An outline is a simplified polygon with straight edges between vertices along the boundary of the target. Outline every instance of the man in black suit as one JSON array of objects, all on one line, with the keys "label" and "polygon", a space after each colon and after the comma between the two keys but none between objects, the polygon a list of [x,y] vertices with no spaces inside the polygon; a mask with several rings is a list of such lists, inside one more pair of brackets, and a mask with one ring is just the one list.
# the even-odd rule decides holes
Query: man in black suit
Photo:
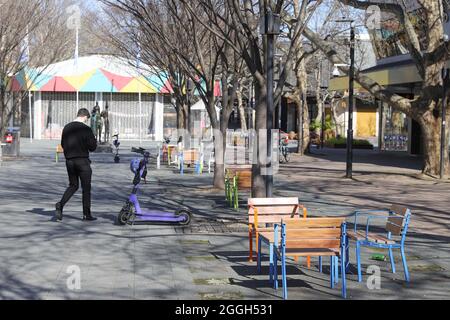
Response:
[{"label": "man in black suit", "polygon": [[70,184],[60,202],[56,204],[56,219],[61,222],[63,218],[63,208],[79,188],[79,181],[81,181],[83,204],[83,221],[93,221],[98,220],[91,215],[91,183],[92,175],[91,162],[89,158],[89,152],[95,151],[97,147],[97,141],[90,127],[86,124],[90,118],[90,112],[86,109],[80,109],[76,120],[65,127],[63,131],[61,144],[63,148],[66,161],[66,165]]}]

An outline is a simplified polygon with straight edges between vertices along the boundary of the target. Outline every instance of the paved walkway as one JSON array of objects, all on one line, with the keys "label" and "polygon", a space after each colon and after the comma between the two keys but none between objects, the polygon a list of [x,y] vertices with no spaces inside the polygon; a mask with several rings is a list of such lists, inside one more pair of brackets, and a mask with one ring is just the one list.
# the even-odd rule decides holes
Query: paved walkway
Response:
[{"label": "paved walkway", "polygon": [[[89,225],[80,220],[81,195],[77,195],[66,209],[65,220],[61,223],[53,222],[54,206],[67,185],[64,163],[55,164],[53,152],[57,142],[22,142],[23,157],[20,161],[0,163],[0,299],[279,299],[281,292],[272,289],[267,280],[267,269],[263,269],[263,275],[257,275],[255,266],[247,262],[248,243],[245,226],[246,214],[243,201],[240,213],[227,208],[223,198],[223,191],[211,189],[212,175],[193,176],[189,173],[182,177],[164,166],[163,170],[150,172],[151,180],[142,197],[147,206],[170,210],[186,206],[194,212],[195,218],[192,227],[186,229],[161,226],[118,227],[115,223],[117,214],[126,199],[132,177],[127,164],[132,155],[124,151],[122,164],[113,164],[111,155],[96,154],[92,156],[94,173],[93,200],[94,212],[100,219]],[[301,158],[295,156],[292,163],[284,165],[276,181],[276,193],[281,196],[297,196],[309,209],[311,214],[346,216],[356,208],[366,207],[373,208],[394,203],[411,206],[414,215],[407,245],[407,253],[411,269],[412,284],[405,284],[400,262],[398,274],[389,273],[389,263],[370,261],[371,252],[363,251],[364,266],[380,265],[382,278],[381,290],[369,290],[365,283],[360,284],[355,281],[355,269],[349,277],[348,293],[351,299],[422,299],[426,298],[449,299],[450,256],[448,212],[450,184],[419,179],[420,159],[400,156],[357,151],[355,155],[355,180],[343,179],[345,167],[345,151],[313,151],[317,154]],[[293,264],[288,265],[290,299],[340,299],[340,289],[330,289],[327,271],[320,275],[314,259],[312,270]],[[72,291],[67,288],[68,270],[69,266],[78,266],[81,271],[81,290]]]}]

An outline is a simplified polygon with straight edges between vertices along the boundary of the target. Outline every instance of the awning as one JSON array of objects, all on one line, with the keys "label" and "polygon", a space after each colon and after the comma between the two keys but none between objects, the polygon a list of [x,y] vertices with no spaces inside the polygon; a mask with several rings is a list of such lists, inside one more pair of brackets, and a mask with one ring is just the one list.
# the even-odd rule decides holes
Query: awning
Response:
[{"label": "awning", "polygon": [[[362,73],[369,77],[381,85],[386,86],[399,85],[411,83],[418,83],[422,82],[422,78],[421,78],[417,68],[412,60],[405,63],[394,63],[386,65],[382,65],[362,71]],[[349,89],[349,76],[335,78],[330,80],[329,91],[344,91]],[[355,91],[365,91],[360,84],[355,81]],[[450,61],[448,65],[450,68]]]}]

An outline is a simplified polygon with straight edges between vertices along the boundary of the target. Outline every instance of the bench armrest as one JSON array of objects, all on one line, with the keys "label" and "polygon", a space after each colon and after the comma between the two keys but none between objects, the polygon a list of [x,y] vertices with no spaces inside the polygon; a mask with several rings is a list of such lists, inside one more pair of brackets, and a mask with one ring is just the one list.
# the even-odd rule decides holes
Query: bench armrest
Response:
[{"label": "bench armrest", "polygon": [[375,213],[391,214],[391,211],[388,209],[377,209],[379,210],[373,209],[374,210],[370,209],[366,210],[358,210],[353,213],[354,217],[354,230],[356,233],[357,229],[357,220],[359,216],[364,215],[372,215]]}]

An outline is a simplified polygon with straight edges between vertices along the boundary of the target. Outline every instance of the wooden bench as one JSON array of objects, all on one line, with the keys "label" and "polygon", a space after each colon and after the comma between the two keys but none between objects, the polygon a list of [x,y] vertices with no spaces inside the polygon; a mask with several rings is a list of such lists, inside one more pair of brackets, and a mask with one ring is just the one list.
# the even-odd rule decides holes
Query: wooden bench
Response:
[{"label": "wooden bench", "polygon": [[55,162],[58,163],[59,161],[59,154],[64,154],[64,151],[61,144],[58,144],[57,148],[56,146],[55,158]]},{"label": "wooden bench", "polygon": [[250,198],[248,201],[249,229],[249,261],[253,261],[253,235],[255,235],[258,253],[260,249],[258,246],[259,240],[259,232],[273,232],[273,227],[269,226],[274,224],[281,223],[282,219],[287,218],[303,218],[307,217],[307,209],[299,203],[299,198]]},{"label": "wooden bench", "polygon": [[183,150],[180,154],[181,159],[180,160],[180,173],[184,175],[184,165],[186,165],[190,166],[195,165],[196,167],[196,173],[200,173],[201,169],[200,158],[201,160],[201,155],[200,151],[195,149],[190,149],[192,150]]},{"label": "wooden bench", "polygon": [[[281,227],[276,224],[273,234],[273,244],[276,250],[275,259],[275,265],[272,269],[274,279],[277,287],[277,261],[280,260],[282,265],[282,274],[283,298],[287,300],[287,286],[286,259],[289,257],[297,258],[307,256],[317,256],[321,258],[325,256],[330,256],[330,279],[332,289],[338,281],[339,277],[338,263],[340,257],[340,265],[342,277],[342,296],[346,298],[346,256],[345,252],[346,248],[346,224],[344,218],[313,218],[297,219],[287,218],[282,220]],[[260,260],[260,254],[257,259]]]},{"label": "wooden bench", "polygon": [[167,163],[169,166],[175,163],[177,163],[178,159],[177,150],[177,146],[167,146]]}]

